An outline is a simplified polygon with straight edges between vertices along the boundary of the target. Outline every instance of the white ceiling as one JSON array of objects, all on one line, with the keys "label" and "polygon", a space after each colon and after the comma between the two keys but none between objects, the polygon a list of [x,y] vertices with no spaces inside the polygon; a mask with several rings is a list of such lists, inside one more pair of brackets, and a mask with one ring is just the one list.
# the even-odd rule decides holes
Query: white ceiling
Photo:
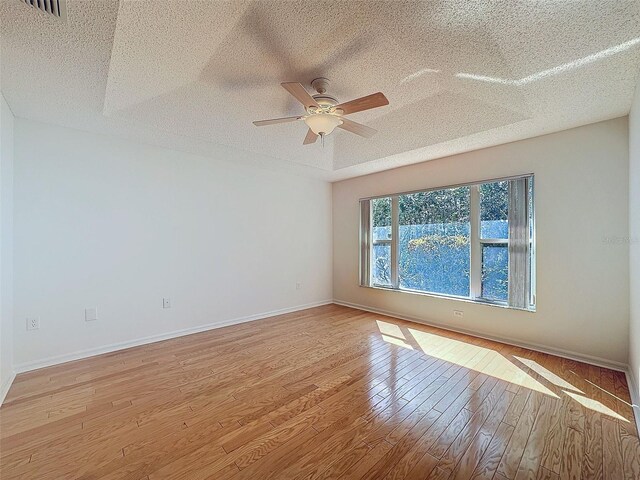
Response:
[{"label": "white ceiling", "polygon": [[[47,16],[16,0],[0,0],[2,90],[15,115],[85,130],[114,134],[183,151],[208,155],[335,180],[368,173],[569,128],[628,114],[640,63],[640,0],[445,0],[423,1],[212,1],[67,0],[67,22]],[[320,75],[331,79],[330,93],[344,101],[382,90],[391,105],[349,117],[378,129],[380,133],[368,140],[338,129],[325,144],[301,145],[307,129],[302,122],[258,128],[251,121],[302,113],[301,107],[278,83],[297,80],[310,89],[309,82]]]}]

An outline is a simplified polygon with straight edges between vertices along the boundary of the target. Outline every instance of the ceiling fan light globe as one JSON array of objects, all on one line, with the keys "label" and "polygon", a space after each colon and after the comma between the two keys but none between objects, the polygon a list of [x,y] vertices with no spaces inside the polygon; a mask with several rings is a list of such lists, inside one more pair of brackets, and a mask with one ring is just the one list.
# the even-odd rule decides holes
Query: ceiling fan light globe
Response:
[{"label": "ceiling fan light globe", "polygon": [[317,135],[328,135],[332,133],[335,128],[343,123],[343,122],[338,116],[326,113],[308,115],[304,120],[308,127]]}]

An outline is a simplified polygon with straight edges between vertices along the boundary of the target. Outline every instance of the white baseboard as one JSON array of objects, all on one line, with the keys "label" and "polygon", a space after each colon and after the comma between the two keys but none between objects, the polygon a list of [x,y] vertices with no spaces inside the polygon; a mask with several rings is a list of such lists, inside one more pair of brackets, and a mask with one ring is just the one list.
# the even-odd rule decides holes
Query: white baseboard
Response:
[{"label": "white baseboard", "polygon": [[385,310],[338,300],[333,300],[335,304],[389,316],[413,322],[431,326],[458,333],[464,334],[528,349],[569,359],[626,373],[628,368],[626,364],[594,356],[587,355],[571,351],[552,348],[542,345],[531,343],[522,342],[516,339],[506,337],[487,335],[471,330],[456,328],[443,324],[426,320],[416,317],[408,316]]},{"label": "white baseboard", "polygon": [[14,380],[16,375],[13,371],[10,376],[0,385],[0,406],[2,405],[11,386]]},{"label": "white baseboard", "polygon": [[629,366],[626,372],[626,377],[628,386],[630,391],[631,401],[637,427],[637,431],[640,432],[640,398],[637,384],[634,376],[630,366]]},{"label": "white baseboard", "polygon": [[285,308],[224,321],[150,336],[89,349],[77,351],[67,354],[50,357],[34,361],[14,365],[14,369],[17,374],[72,361],[82,359],[133,347],[157,342],[192,334],[266,318],[333,303],[332,299],[297,306]]}]

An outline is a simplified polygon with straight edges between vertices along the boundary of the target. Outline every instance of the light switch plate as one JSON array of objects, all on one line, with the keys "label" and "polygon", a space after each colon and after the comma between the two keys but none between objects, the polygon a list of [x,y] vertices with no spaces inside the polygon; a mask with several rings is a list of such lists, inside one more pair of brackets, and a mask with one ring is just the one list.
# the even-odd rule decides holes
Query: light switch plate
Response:
[{"label": "light switch plate", "polygon": [[85,311],[85,321],[89,322],[90,321],[94,321],[98,320],[98,318],[97,307],[94,307],[90,308],[86,308]]},{"label": "light switch plate", "polygon": [[163,308],[171,308],[171,302],[170,298],[166,297],[164,298],[163,299]]}]

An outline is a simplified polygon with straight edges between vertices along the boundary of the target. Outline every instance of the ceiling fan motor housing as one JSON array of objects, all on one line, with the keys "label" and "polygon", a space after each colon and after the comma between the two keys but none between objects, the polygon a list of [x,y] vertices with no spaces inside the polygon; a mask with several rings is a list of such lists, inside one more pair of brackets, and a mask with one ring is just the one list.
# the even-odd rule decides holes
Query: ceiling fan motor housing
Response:
[{"label": "ceiling fan motor housing", "polygon": [[329,87],[330,82],[327,78],[323,77],[320,77],[313,80],[312,79],[311,85],[314,90],[319,94],[325,94]]},{"label": "ceiling fan motor housing", "polygon": [[313,98],[321,108],[323,110],[327,111],[331,108],[339,104],[338,100],[334,97],[327,94],[326,93],[330,83],[328,79],[323,77],[321,77],[313,80],[311,83],[312,88],[318,93],[312,96]]},{"label": "ceiling fan motor housing", "polygon": [[336,105],[340,102],[334,97],[327,95],[313,95],[314,100],[322,107],[331,107]]}]

